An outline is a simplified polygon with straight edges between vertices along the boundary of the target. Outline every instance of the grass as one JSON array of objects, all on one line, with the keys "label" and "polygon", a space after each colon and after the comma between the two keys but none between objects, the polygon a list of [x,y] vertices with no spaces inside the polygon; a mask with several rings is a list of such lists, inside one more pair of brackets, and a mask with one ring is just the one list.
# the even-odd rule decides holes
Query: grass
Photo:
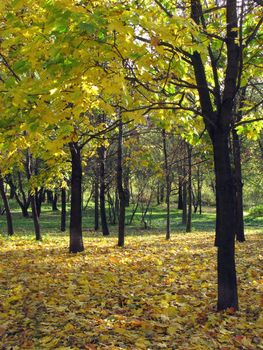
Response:
[{"label": "grass", "polygon": [[[127,226],[127,235],[143,235],[157,232],[164,231],[166,226],[166,218],[165,205],[161,205],[157,206],[153,206],[146,217],[148,229],[144,231],[141,219],[141,213],[138,211],[135,215],[131,226]],[[60,211],[52,211],[50,206],[45,203],[42,207],[42,211],[40,219],[42,234],[52,233],[56,235],[60,233]],[[205,207],[202,214],[193,214],[192,221],[192,228],[193,232],[197,231],[201,232],[214,231],[215,225],[215,207]],[[11,201],[11,206],[13,218],[15,234],[22,235],[27,234],[32,235],[34,230],[33,223],[31,218],[23,218],[19,209],[14,201]],[[176,209],[172,209],[171,214],[171,227],[172,233],[184,232],[185,228],[181,221],[181,211]],[[89,230],[93,230],[93,220],[94,212],[92,207],[89,207],[83,214],[83,229],[85,233]],[[258,229],[263,226],[263,217],[253,218],[248,215],[248,212],[245,212],[245,225],[246,229]],[[0,215],[0,233],[5,234],[6,230],[6,222],[5,215]],[[132,211],[132,207],[126,209],[126,218],[128,223]],[[114,234],[116,234],[117,228],[116,226],[110,226],[110,231]],[[69,217],[67,217],[67,223],[69,223]]]}]

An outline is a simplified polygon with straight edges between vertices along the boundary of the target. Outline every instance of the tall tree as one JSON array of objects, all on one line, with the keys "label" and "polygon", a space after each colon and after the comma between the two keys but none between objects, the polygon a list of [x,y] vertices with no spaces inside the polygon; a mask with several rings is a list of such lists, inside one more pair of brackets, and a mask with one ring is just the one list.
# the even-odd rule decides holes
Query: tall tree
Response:
[{"label": "tall tree", "polygon": [[125,194],[123,186],[123,124],[121,110],[119,106],[117,109],[117,118],[119,122],[118,134],[117,163],[117,169],[116,173],[117,179],[117,186],[119,202],[119,211],[118,234],[118,246],[124,246],[125,234]]},{"label": "tall tree", "polygon": [[0,192],[4,205],[6,215],[7,227],[8,231],[8,235],[11,236],[14,234],[13,223],[12,216],[8,200],[7,196],[5,191],[3,178],[1,174],[0,175]]}]

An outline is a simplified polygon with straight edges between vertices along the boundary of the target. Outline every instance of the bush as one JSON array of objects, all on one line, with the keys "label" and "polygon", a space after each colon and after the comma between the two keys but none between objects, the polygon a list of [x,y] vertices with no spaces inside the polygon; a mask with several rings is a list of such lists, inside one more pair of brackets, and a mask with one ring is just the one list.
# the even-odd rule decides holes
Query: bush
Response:
[{"label": "bush", "polygon": [[263,217],[263,205],[260,205],[256,206],[250,209],[249,212],[249,216],[254,217]]}]

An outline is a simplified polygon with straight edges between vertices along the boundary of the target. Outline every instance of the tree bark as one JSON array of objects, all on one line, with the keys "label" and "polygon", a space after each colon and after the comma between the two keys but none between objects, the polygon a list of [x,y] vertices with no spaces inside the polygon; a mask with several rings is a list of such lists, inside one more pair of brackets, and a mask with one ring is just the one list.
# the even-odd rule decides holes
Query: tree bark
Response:
[{"label": "tree bark", "polygon": [[201,216],[202,212],[202,175],[200,170],[200,166],[198,166],[197,173],[197,200],[199,207],[199,213]]},{"label": "tree bark", "polygon": [[[234,106],[237,93],[239,89],[239,70],[242,69],[242,53],[238,44],[238,32],[237,4],[237,0],[226,0],[226,36],[225,41],[227,50],[226,53],[226,68],[224,74],[224,82],[222,86],[223,91],[221,95],[221,89],[218,72],[217,60],[215,60],[211,47],[209,47],[209,55],[214,79],[215,105],[215,111],[212,102],[204,65],[200,53],[196,52],[192,55],[191,59],[194,70],[201,107],[203,117],[205,125],[213,144],[214,163],[216,182],[216,238],[215,242],[218,249],[218,301],[217,306],[218,310],[223,310],[231,307],[237,310],[238,304],[237,286],[235,264],[235,193],[233,177],[231,166],[229,146],[229,138],[231,125],[234,120]],[[197,25],[203,25],[205,28],[205,21],[200,0],[191,0],[191,16]]]},{"label": "tree bark", "polygon": [[162,182],[160,185],[160,190],[159,195],[160,193],[159,200],[160,198],[160,203],[163,203],[164,201],[164,194],[165,190],[164,185]]},{"label": "tree bark", "polygon": [[61,232],[65,232],[66,230],[66,190],[67,189],[63,188],[61,190]]},{"label": "tree bark", "polygon": [[232,131],[233,141],[233,151],[234,167],[235,189],[235,213],[236,225],[235,223],[236,237],[237,241],[242,242],[246,241],[245,240],[244,228],[243,207],[243,186],[242,177],[241,162],[240,141],[239,137],[235,129],[233,127]]},{"label": "tree bark", "polygon": [[31,195],[31,204],[32,216],[34,225],[35,233],[36,240],[42,240],[40,229],[39,217],[37,209],[37,205],[36,200],[37,190],[35,190],[35,193]]},{"label": "tree bark", "polygon": [[53,198],[53,194],[51,190],[47,190],[46,192],[47,196],[47,203],[51,204],[52,206]]},{"label": "tree bark", "polygon": [[42,204],[43,200],[43,198],[44,188],[42,187],[41,186],[40,190],[37,191],[36,196],[36,201],[37,209],[38,217],[40,217]]},{"label": "tree bark", "polygon": [[216,238],[215,243],[218,248],[218,256],[217,260],[218,264],[218,297],[217,310],[223,310],[232,307],[236,310],[238,306],[237,285],[235,263],[235,209],[234,207],[235,203],[234,198],[235,194],[233,177],[229,152],[228,137],[228,133],[220,130],[214,133],[213,141],[214,159],[216,183],[216,197],[217,207],[216,211],[217,215],[216,220]]},{"label": "tree bark", "polygon": [[6,216],[7,225],[8,233],[9,236],[12,236],[14,233],[12,217],[9,204],[4,187],[4,182],[2,177],[0,174],[0,189],[1,195],[3,202],[5,210]]},{"label": "tree bark", "polygon": [[81,154],[81,150],[76,142],[69,143],[71,155],[72,168],[71,177],[71,199],[70,222],[70,239],[69,252],[74,253],[80,252],[84,250],[82,234],[82,181],[82,173]]},{"label": "tree bark", "polygon": [[129,167],[126,166],[124,173],[123,182],[124,180],[124,184],[125,200],[125,206],[128,207],[129,207],[130,203],[130,191],[129,187],[130,181],[130,171]]},{"label": "tree bark", "polygon": [[187,145],[188,164],[188,183],[187,185],[188,191],[187,195],[188,199],[188,208],[186,228],[186,232],[191,232],[192,228],[192,148],[188,143]]},{"label": "tree bark", "polygon": [[166,181],[166,239],[169,240],[170,238],[170,195],[171,191],[170,174],[169,166],[168,162],[167,143],[166,133],[164,129],[163,128],[162,133],[163,148],[164,160],[165,179]]},{"label": "tree bark", "polygon": [[56,190],[55,190],[53,195],[52,196],[52,211],[58,211],[57,203],[58,199],[58,195]]},{"label": "tree bark", "polygon": [[117,114],[118,118],[119,116],[119,129],[118,140],[117,161],[117,186],[119,202],[119,213],[118,234],[118,246],[124,246],[125,234],[125,193],[123,187],[123,169],[122,165],[123,155],[123,128],[121,112],[119,108],[118,107]]},{"label": "tree bark", "polygon": [[97,164],[96,166],[96,170],[94,176],[94,229],[96,232],[99,228],[99,177],[97,169]]},{"label": "tree bark", "polygon": [[101,224],[103,236],[107,236],[110,234],[107,221],[106,209],[105,190],[106,187],[105,182],[105,148],[106,147],[102,146],[98,149],[100,164],[100,208]]},{"label": "tree bark", "polygon": [[[28,210],[30,203],[30,193],[27,197],[23,189],[21,176],[20,172],[17,173],[18,177],[18,189],[15,185],[10,174],[7,178],[7,181],[10,187],[14,193],[15,198],[21,209],[23,217],[28,218],[29,216]],[[20,198],[20,194],[21,196],[23,198]]]},{"label": "tree bark", "polygon": [[183,166],[183,176],[182,193],[182,224],[185,225],[186,225],[187,219],[187,191],[186,174],[186,167],[184,163]]},{"label": "tree bark", "polygon": [[178,203],[177,208],[178,210],[182,210],[183,208],[183,204],[182,189],[182,179],[181,175],[179,175],[178,188]]}]

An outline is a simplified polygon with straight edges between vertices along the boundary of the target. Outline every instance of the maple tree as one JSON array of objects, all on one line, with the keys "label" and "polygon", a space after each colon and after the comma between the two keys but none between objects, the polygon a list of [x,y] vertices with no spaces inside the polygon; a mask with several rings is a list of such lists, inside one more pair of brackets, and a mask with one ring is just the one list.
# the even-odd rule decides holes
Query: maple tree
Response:
[{"label": "maple tree", "polygon": [[[107,134],[118,128],[117,159],[117,186],[119,205],[119,246],[124,246],[126,192],[124,186],[123,125],[139,128],[148,122],[162,128],[164,176],[166,184],[167,224],[167,238],[170,238],[170,194],[171,178],[167,153],[167,132],[178,132],[187,142],[188,175],[183,164],[181,178],[188,176],[188,187],[184,184],[184,219],[187,223],[187,231],[191,231],[192,191],[192,148],[205,133],[209,135],[214,164],[217,216],[216,227],[216,244],[218,248],[218,310],[230,308],[238,310],[238,304],[235,259],[235,238],[244,242],[239,134],[243,133],[253,138],[258,136],[262,129],[262,119],[258,112],[262,102],[260,52],[262,15],[261,8],[255,1],[244,1],[226,0],[219,4],[212,1],[191,0],[183,2],[173,2],[150,0],[144,2],[108,0],[103,2],[63,0],[54,1],[8,0],[1,3],[0,8],[3,14],[1,18],[0,60],[1,68],[0,84],[1,96],[1,159],[3,147],[4,160],[0,172],[9,175],[18,166],[26,159],[26,167],[23,171],[28,182],[29,195],[37,240],[41,239],[37,201],[40,187],[65,187],[65,177],[70,176],[71,205],[69,250],[73,253],[84,251],[82,232],[83,165],[98,153],[100,160],[100,206],[104,234],[108,235],[106,212],[104,175],[105,155],[108,145]],[[34,165],[40,158],[45,166],[39,173]],[[152,190],[142,217],[143,222],[151,201]],[[188,216],[186,217],[186,198],[188,192]],[[231,158],[230,141],[233,145],[233,163]],[[65,229],[65,204],[62,229]],[[5,193],[1,185],[3,200]]]}]

